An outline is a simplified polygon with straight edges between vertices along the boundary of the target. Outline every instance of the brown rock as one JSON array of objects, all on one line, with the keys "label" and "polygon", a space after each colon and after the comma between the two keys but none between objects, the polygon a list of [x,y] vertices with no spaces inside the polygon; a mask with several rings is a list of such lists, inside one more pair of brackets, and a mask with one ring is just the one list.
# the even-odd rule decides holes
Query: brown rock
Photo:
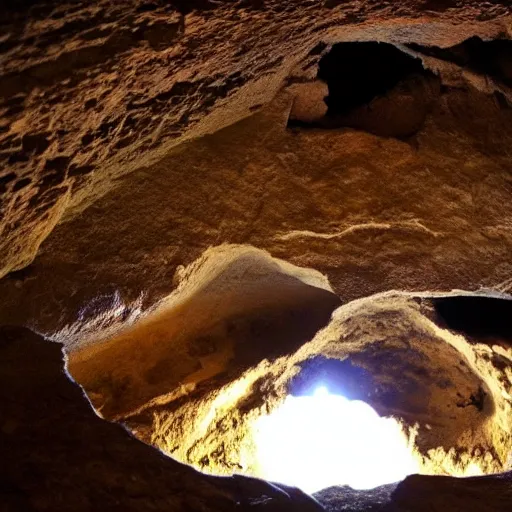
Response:
[{"label": "brown rock", "polygon": [[[6,3],[0,18],[0,324],[28,325],[64,344],[69,370],[102,416],[124,422],[137,437],[187,463],[216,474],[231,475],[234,468],[259,477],[251,458],[251,424],[259,416],[277,406],[287,394],[306,390],[319,375],[327,375],[341,391],[370,403],[382,414],[396,416],[409,433],[424,472],[460,476],[475,464],[485,474],[509,470],[512,383],[510,309],[512,258],[510,151],[512,140],[511,2],[411,0],[396,2],[241,0],[154,1],[134,0],[122,5],[104,0],[65,2],[34,0]],[[22,328],[0,328],[0,502],[4,510],[322,510],[318,503],[296,490],[247,477],[214,478],[200,473],[137,441],[125,430],[98,417],[62,368],[62,348]],[[412,477],[397,485],[361,493],[338,487],[317,494],[327,510],[504,510],[510,507],[510,473],[475,479]]]},{"label": "brown rock", "polygon": [[[490,38],[507,33],[510,8],[507,1],[495,1],[491,7],[476,0],[458,5],[431,5],[421,0],[361,5],[357,2],[296,3],[291,7],[278,0],[259,2],[208,1],[159,3],[140,0],[121,7],[106,0],[66,3],[47,0],[7,3],[2,21],[0,88],[0,165],[17,174],[18,186],[3,192],[1,214],[0,275],[26,267],[34,258],[40,244],[60,220],[110,190],[113,179],[161,160],[177,143],[215,131],[245,117],[272,99],[290,73],[305,58],[311,67],[319,56],[309,53],[323,42],[370,40],[449,46],[475,35]],[[66,155],[73,169],[101,169],[101,173],[81,172],[62,176],[48,187],[39,185],[45,179],[43,162],[59,155]],[[492,59],[504,78],[510,75],[506,54]],[[24,185],[24,196],[15,193]]]},{"label": "brown rock", "polygon": [[70,380],[63,367],[61,347],[45,340],[25,329],[4,327],[0,331],[0,458],[0,500],[2,512],[119,510],[134,511],[201,511],[264,510],[275,511],[296,510],[313,511],[322,509],[315,501],[297,490],[283,489],[264,482],[242,477],[230,478],[209,477],[164,456],[156,450],[136,440],[120,426],[108,423],[95,414],[79,386]]}]

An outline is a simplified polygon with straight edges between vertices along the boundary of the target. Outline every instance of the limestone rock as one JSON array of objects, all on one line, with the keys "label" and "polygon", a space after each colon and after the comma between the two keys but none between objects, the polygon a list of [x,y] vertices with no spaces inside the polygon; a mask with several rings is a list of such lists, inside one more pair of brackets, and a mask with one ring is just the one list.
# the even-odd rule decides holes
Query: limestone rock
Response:
[{"label": "limestone rock", "polygon": [[[511,352],[512,229],[511,177],[512,115],[511,3],[507,0],[448,2],[429,0],[380,1],[180,0],[81,1],[28,0],[6,3],[0,25],[0,324],[27,325],[64,345],[56,345],[23,328],[0,328],[0,488],[2,508],[13,510],[323,510],[321,505],[297,490],[244,476],[219,478],[199,473],[180,461],[215,474],[231,475],[234,468],[259,477],[251,462],[250,422],[278,405],[288,393],[304,391],[321,373],[351,397],[364,399],[382,414],[395,415],[414,440],[414,449],[427,473],[464,476],[475,463],[483,473],[509,470],[512,381]],[[505,510],[510,508],[510,472],[471,480],[413,476],[400,484],[363,493],[335,487],[316,496],[328,510]],[[70,374],[83,386],[97,414],[63,368],[63,349]],[[130,432],[97,416],[122,422]],[[172,460],[140,440],[174,456]],[[250,463],[240,465],[241,452]]]},{"label": "limestone rock", "polygon": [[[412,445],[421,460],[421,469],[424,473],[462,476],[474,470],[485,474],[508,470],[512,441],[509,427],[512,415],[511,337],[508,322],[497,323],[485,313],[490,303],[499,302],[496,310],[509,312],[512,307],[511,297],[470,294],[428,294],[420,295],[389,292],[347,303],[338,308],[324,329],[315,315],[305,316],[299,330],[291,330],[291,316],[282,314],[294,311],[297,303],[281,299],[265,308],[247,308],[247,316],[232,315],[230,309],[236,302],[221,294],[228,305],[219,311],[215,322],[193,323],[201,295],[186,302],[174,301],[156,310],[143,321],[101,344],[72,353],[69,359],[69,370],[84,386],[94,404],[105,416],[124,421],[137,436],[182,461],[214,474],[231,474],[234,469],[259,477],[253,434],[255,420],[275,408],[289,395],[309,394],[321,381],[327,383],[331,391],[370,404],[380,415],[397,417],[409,432]],[[461,322],[469,313],[468,305],[478,309],[480,331],[471,331],[472,321]],[[268,328],[255,330],[250,337],[244,327],[247,317],[254,326],[266,319]],[[208,354],[194,351],[207,339],[217,348]],[[244,358],[240,359],[237,348],[227,352],[220,348],[233,342],[242,347]],[[184,329],[177,320],[180,316],[189,324],[181,337],[172,334],[174,329]],[[320,330],[310,342],[304,343],[303,334],[309,330]],[[222,288],[215,280],[209,287],[220,295]],[[314,302],[306,302],[310,310],[315,310]],[[269,342],[282,351],[270,350]],[[319,312],[327,306],[316,304]],[[232,329],[222,328],[230,322]]]},{"label": "limestone rock", "polygon": [[[57,226],[43,246],[39,256],[29,268],[1,280],[0,291],[4,299],[0,312],[2,322],[27,323],[50,335],[82,318],[84,324],[101,309],[131,310],[148,308],[173,291],[178,270],[198,259],[210,247],[228,243],[254,246],[298,266],[316,269],[327,276],[334,292],[343,302],[392,289],[415,291],[443,291],[455,288],[470,290],[495,287],[509,280],[512,270],[512,236],[508,224],[512,218],[508,148],[512,143],[512,109],[499,101],[494,93],[483,92],[465,82],[459,69],[460,87],[439,85],[419,131],[407,139],[379,136],[360,130],[286,127],[293,96],[285,92],[263,111],[217,133],[185,145],[155,165],[132,173],[77,217]],[[403,97],[394,90],[381,106],[387,112],[402,112],[402,104],[391,99]],[[367,125],[370,117],[358,119]]]}]

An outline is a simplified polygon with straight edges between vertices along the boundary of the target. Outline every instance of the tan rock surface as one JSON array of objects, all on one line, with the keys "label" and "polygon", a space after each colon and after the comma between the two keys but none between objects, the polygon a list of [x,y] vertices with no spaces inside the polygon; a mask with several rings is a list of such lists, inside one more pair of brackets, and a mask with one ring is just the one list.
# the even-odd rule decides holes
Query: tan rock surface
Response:
[{"label": "tan rock surface", "polygon": [[350,129],[292,131],[286,128],[291,96],[281,96],[267,110],[204,139],[189,143],[155,165],[134,173],[77,217],[58,226],[43,247],[39,258],[24,272],[7,277],[0,284],[0,292],[5,298],[0,316],[3,322],[29,323],[49,334],[82,316],[115,306],[118,299],[129,307],[139,299],[145,308],[171,292],[177,268],[192,263],[209,247],[227,242],[249,244],[299,266],[315,268],[327,276],[336,294],[345,301],[392,289],[423,290],[475,289],[481,286],[494,287],[510,278],[512,270],[511,191],[509,148],[512,143],[512,109],[502,107],[495,97],[467,86],[439,93],[421,130],[409,141],[381,137]]},{"label": "tan rock surface", "polygon": [[[512,304],[509,297],[493,298],[482,295],[417,296],[397,293],[386,293],[351,302],[335,311],[329,324],[308,343],[304,343],[303,332],[319,329],[318,318],[311,314],[316,309],[320,313],[324,305],[309,303],[309,315],[299,324],[292,316],[297,310],[296,304],[280,300],[261,309],[248,308],[243,316],[229,308],[237,305],[217,279],[205,287],[214,290],[225,306],[209,324],[193,321],[202,292],[186,304],[177,300],[167,303],[133,328],[110,340],[102,347],[86,348],[70,355],[68,369],[84,386],[95,406],[107,417],[127,418],[128,425],[140,438],[182,461],[213,474],[230,474],[234,471],[259,476],[253,433],[256,419],[274,409],[288,394],[302,395],[322,382],[346,397],[366,401],[381,415],[397,417],[410,432],[415,452],[420,457],[422,473],[460,475],[475,469],[483,473],[501,472],[510,466],[512,412],[510,398],[512,392],[511,349],[512,332],[505,319],[500,323],[488,313],[489,300],[493,308],[510,315]],[[451,329],[454,316],[444,305],[452,302],[460,309],[460,318],[478,314],[483,326],[476,336]],[[190,325],[177,336],[173,331],[181,326],[175,322],[180,317]],[[465,299],[477,302],[472,310],[465,305]],[[197,346],[206,347],[211,349],[203,353],[196,353]],[[236,347],[230,353],[221,349],[226,345]],[[267,274],[270,281],[276,281],[276,274]],[[277,353],[272,345],[284,352]]]},{"label": "tan rock surface", "polygon": [[[474,463],[485,473],[508,470],[511,448],[511,342],[509,297],[448,293],[450,289],[512,291],[512,176],[512,29],[510,2],[365,1],[196,1],[60,2],[38,0],[8,4],[0,27],[0,324],[27,325],[64,345],[70,370],[104,418],[123,420],[137,437],[196,467],[217,474],[231,474],[235,468],[253,476],[251,422],[323,372],[341,379],[336,382],[383,413],[396,416],[415,438],[415,449],[425,472],[461,476]],[[295,491],[244,478],[214,480],[162,456],[96,416],[62,372],[60,348],[19,328],[2,330],[2,430],[2,492],[9,510],[64,510],[75,496],[72,510],[141,510],[141,498],[148,510],[232,510],[240,502],[251,510],[319,509],[317,504]],[[359,510],[387,496],[382,510],[442,510],[442,499],[455,511],[470,499],[494,512],[510,506],[509,475],[457,482],[413,477],[396,488],[350,497],[340,489],[324,494],[327,510]],[[241,452],[250,464],[240,466]]]},{"label": "tan rock surface", "polygon": [[[3,327],[0,331],[0,405],[2,412],[0,423],[0,442],[1,510],[6,512],[31,511],[148,510],[185,511],[263,511],[274,512],[323,510],[321,505],[297,490],[273,485],[245,477],[217,478],[203,475],[162,455],[134,439],[118,425],[109,424],[95,415],[79,387],[71,381],[64,371],[61,348],[24,329]],[[366,491],[357,491],[340,487],[328,489],[315,495],[328,512],[376,510],[381,512],[432,511],[452,511],[461,510],[489,512],[500,512],[511,507],[510,472],[495,476],[465,479],[419,476],[409,477],[402,483]]]},{"label": "tan rock surface", "polygon": [[[220,129],[269,102],[294,67],[319,41],[378,40],[450,46],[473,34],[488,37],[509,33],[510,7],[507,0],[483,4],[477,1],[465,2],[464,6],[416,0],[393,2],[311,2],[307,0],[290,4],[277,0],[258,2],[207,1],[163,3],[133,0],[122,5],[104,1],[65,3],[43,0],[32,2],[9,2],[2,18],[0,85],[0,143],[2,202],[1,217],[0,275],[25,267],[34,257],[39,246],[58,220],[70,215],[110,189],[114,178],[162,159],[177,142]],[[305,58],[314,63],[318,55]]]}]

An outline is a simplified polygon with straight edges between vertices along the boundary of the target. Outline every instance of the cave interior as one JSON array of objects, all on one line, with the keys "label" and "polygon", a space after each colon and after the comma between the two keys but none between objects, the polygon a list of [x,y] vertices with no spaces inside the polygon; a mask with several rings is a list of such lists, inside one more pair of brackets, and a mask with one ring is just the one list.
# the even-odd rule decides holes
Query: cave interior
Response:
[{"label": "cave interior", "polygon": [[100,511],[438,512],[510,510],[512,503],[512,12],[509,0],[477,1],[193,0],[6,1],[0,11],[0,509],[7,512]]}]

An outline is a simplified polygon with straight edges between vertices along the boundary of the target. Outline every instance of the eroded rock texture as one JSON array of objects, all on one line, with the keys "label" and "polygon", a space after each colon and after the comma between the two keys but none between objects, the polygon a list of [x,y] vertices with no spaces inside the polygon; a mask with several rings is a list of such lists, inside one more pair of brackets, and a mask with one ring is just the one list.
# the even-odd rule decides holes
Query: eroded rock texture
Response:
[{"label": "eroded rock texture", "polygon": [[[372,404],[380,414],[396,416],[409,434],[425,473],[463,475],[476,466],[481,473],[506,472],[512,447],[510,291],[512,287],[512,175],[512,37],[510,2],[408,0],[398,1],[220,0],[124,2],[30,0],[6,3],[0,22],[0,324],[27,325],[64,345],[69,370],[103,418],[124,422],[134,435],[181,461],[215,474],[258,473],[253,464],[250,425],[292,393],[304,393],[318,375],[328,375],[339,391]],[[316,510],[320,505],[296,491],[247,478],[208,478],[136,441],[121,428],[95,416],[81,392],[63,373],[60,348],[24,330],[2,329],[1,489],[8,510],[237,510]],[[466,480],[413,477],[398,485],[363,494],[336,487],[317,496],[328,510],[504,510],[510,507],[510,474]]]},{"label": "eroded rock texture", "polygon": [[[68,218],[111,189],[113,179],[161,160],[178,142],[216,130],[242,118],[269,102],[283,84],[311,80],[326,44],[342,41],[376,41],[445,47],[458,45],[471,36],[508,38],[509,30],[509,2],[430,2],[419,0],[395,2],[322,2],[242,1],[152,2],[143,0],[114,4],[106,1],[62,3],[45,0],[12,4],[2,19],[2,65],[0,81],[1,108],[2,214],[1,274],[23,268],[32,261],[40,244],[62,218]],[[479,66],[479,74],[510,73],[505,56],[493,58],[490,68]],[[468,64],[457,50],[452,60],[441,50],[430,52],[460,66]]]},{"label": "eroded rock texture", "polygon": [[[337,295],[344,301],[391,289],[423,290],[472,289],[496,286],[510,279],[510,157],[512,116],[508,53],[511,41],[502,40],[500,47],[479,39],[471,39],[443,50],[412,43],[409,47],[380,43],[338,43],[331,48],[321,46],[296,66],[294,83],[259,113],[210,136],[182,145],[159,161],[118,180],[110,192],[91,183],[91,190],[106,192],[87,209],[58,226],[44,244],[39,258],[27,269],[7,277],[0,285],[5,300],[0,315],[5,321],[30,324],[43,332],[53,333],[87,314],[101,300],[100,309],[126,304],[132,310],[154,304],[175,286],[180,267],[192,263],[210,246],[226,242],[250,244],[297,265],[315,268],[328,277]],[[405,44],[417,38],[397,27],[388,36]],[[325,82],[315,79],[302,83],[312,68]],[[371,30],[363,27],[353,39],[369,37]],[[463,37],[466,29],[454,28],[452,36]],[[494,65],[482,69],[481,54]],[[386,67],[393,68],[392,74],[382,79]],[[33,235],[39,232],[20,222]],[[8,248],[17,247],[4,236]]]},{"label": "eroded rock texture", "polygon": [[[190,287],[179,290],[144,320],[103,343],[75,351],[69,357],[68,370],[82,383],[96,408],[106,417],[124,420],[139,437],[183,461],[214,474],[246,473],[259,476],[253,433],[256,419],[281,403],[287,395],[310,394],[320,382],[328,382],[331,390],[352,399],[362,400],[373,406],[380,415],[398,417],[409,432],[424,473],[462,475],[471,470],[488,474],[508,469],[512,444],[510,429],[512,384],[510,332],[499,330],[489,317],[485,328],[487,302],[499,302],[498,311],[511,307],[510,296],[460,295],[416,295],[391,292],[352,302],[335,310],[326,328],[319,330],[336,306],[318,275],[287,267],[275,260],[273,267],[260,251],[232,247],[233,254],[225,265],[227,248],[213,253],[190,269],[187,277]],[[484,325],[479,332],[469,335],[471,310],[466,304],[471,301],[480,305],[476,315]],[[450,304],[455,304],[462,322],[455,326]],[[244,304],[233,287],[235,280],[239,288],[247,291]],[[320,330],[309,344],[304,342],[310,332]]]},{"label": "eroded rock texture", "polygon": [[498,476],[462,479],[439,477],[412,476],[397,485],[391,485],[364,492],[355,492],[345,488],[331,488],[316,494],[328,512],[361,512],[365,511],[380,512],[405,512],[414,511],[421,512],[425,511],[435,512],[449,510],[464,510],[472,512],[477,512],[481,510],[490,510],[495,511],[506,510],[510,505],[510,483],[512,476],[510,472]]},{"label": "eroded rock texture", "polygon": [[203,475],[162,455],[153,449],[135,440],[119,426],[107,423],[96,416],[79,387],[70,380],[64,369],[61,348],[24,329],[3,327],[0,331],[0,401],[2,413],[0,424],[1,485],[2,511],[75,511],[104,510],[229,511],[233,510],[300,511],[361,511],[372,510],[385,512],[467,510],[496,512],[508,509],[511,504],[510,473],[488,477],[461,479],[419,476],[409,477],[402,483],[368,491],[354,491],[347,488],[331,488],[316,494],[317,502],[297,490],[273,485],[245,477],[217,478]]}]

